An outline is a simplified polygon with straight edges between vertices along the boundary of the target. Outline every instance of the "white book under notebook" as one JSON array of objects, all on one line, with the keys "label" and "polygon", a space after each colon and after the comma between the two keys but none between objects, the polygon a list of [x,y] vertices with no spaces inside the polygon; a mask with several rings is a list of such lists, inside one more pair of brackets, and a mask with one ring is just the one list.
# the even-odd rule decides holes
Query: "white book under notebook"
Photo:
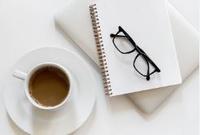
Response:
[{"label": "white book under notebook", "polygon": [[[166,6],[164,0],[117,0],[119,1],[111,0],[108,1],[104,0],[97,0],[93,6],[90,6],[91,16],[93,23],[93,27],[95,32],[94,35],[96,35],[97,49],[99,53],[100,59],[100,64],[102,68],[104,73],[103,75],[105,83],[106,89],[106,93],[112,96],[125,94],[134,92],[139,91],[152,89],[167,86],[173,85],[181,83],[180,73],[176,55],[176,52],[170,28],[169,20],[165,6]],[[130,54],[125,55],[120,53],[114,46],[110,34],[118,32],[118,26],[122,26],[140,48],[143,49],[153,62],[160,68],[161,72],[152,74],[149,81],[146,80],[146,78],[137,73],[133,66],[133,62],[135,58],[138,53],[136,51]],[[95,46],[92,45],[86,46],[81,46],[88,54],[93,59],[96,61],[94,50]],[[83,37],[92,36],[88,33],[81,36]],[[105,56],[101,55],[105,52]],[[84,22],[82,26],[84,28]],[[143,66],[139,67],[143,69]],[[101,40],[103,42],[98,42]]]}]

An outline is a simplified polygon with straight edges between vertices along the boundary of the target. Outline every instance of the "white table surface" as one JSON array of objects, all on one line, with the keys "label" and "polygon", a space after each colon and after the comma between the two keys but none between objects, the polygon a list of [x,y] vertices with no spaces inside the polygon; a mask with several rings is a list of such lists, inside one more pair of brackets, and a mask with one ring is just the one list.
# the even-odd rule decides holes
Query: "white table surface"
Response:
[{"label": "white table surface", "polygon": [[[198,71],[195,71],[181,87],[173,93],[167,101],[152,115],[146,115],[140,112],[129,99],[124,96],[116,97],[108,99],[104,96],[102,84],[99,72],[95,66],[93,71],[99,83],[97,87],[97,102],[94,111],[87,121],[79,130],[74,133],[74,135],[108,135],[112,134],[119,135],[162,135],[198,135],[198,104],[197,104],[199,96],[198,91]],[[53,16],[60,8],[64,7],[68,0],[0,0],[0,57],[1,64],[0,67],[0,92],[2,93],[5,81],[9,81],[4,79],[9,73],[10,69],[15,62],[28,51],[41,47],[50,46],[56,46],[70,49],[84,56],[78,48],[77,48],[58,31],[55,26]],[[3,103],[2,94],[0,96],[0,135],[19,135],[24,134],[9,118],[7,114]],[[170,0],[178,9],[182,10],[183,15],[197,28],[198,20],[194,14],[198,10],[195,4],[197,0],[183,0],[185,1],[177,0]],[[94,66],[92,63],[88,62],[92,66]]]}]

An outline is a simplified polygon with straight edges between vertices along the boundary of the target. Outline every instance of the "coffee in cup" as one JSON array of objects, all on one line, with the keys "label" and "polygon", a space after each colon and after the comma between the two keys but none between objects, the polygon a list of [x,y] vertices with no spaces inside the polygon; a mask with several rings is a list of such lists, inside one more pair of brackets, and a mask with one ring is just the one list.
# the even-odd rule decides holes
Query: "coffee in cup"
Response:
[{"label": "coffee in cup", "polygon": [[71,89],[71,85],[70,81],[71,76],[67,69],[63,67],[60,65],[53,63],[43,63],[34,67],[29,73],[25,73],[21,71],[17,70],[15,71],[13,75],[18,78],[21,79],[25,80],[25,93],[31,103],[35,106],[41,109],[46,109],[48,110],[57,108],[65,103],[69,97]]},{"label": "coffee in cup", "polygon": [[29,81],[29,92],[31,96],[35,101],[36,102],[44,106],[55,106],[61,103],[67,96],[69,91],[70,85],[68,77],[63,71],[56,67],[52,66],[48,66],[41,68],[36,71],[35,72],[31,77]]}]

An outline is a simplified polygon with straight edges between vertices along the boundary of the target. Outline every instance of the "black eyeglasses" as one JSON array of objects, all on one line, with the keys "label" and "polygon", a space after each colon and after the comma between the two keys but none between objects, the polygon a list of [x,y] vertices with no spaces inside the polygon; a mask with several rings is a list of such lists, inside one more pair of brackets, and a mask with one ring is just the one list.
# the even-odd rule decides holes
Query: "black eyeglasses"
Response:
[{"label": "black eyeglasses", "polygon": [[[110,37],[114,38],[112,40],[112,41],[115,47],[120,53],[125,54],[129,54],[134,52],[135,50],[138,53],[133,61],[133,66],[136,71],[141,75],[144,77],[146,77],[146,80],[150,80],[150,75],[154,74],[156,72],[160,72],[160,70],[157,66],[149,57],[134,41],[124,29],[120,26],[118,28],[118,32],[115,34],[110,34]],[[123,38],[125,40],[120,40]]]}]

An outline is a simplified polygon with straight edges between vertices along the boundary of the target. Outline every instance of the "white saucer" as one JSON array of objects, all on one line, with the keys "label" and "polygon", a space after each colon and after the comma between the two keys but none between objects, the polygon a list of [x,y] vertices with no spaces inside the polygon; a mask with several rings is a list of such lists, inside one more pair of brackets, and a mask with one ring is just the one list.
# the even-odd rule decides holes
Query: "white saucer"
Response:
[{"label": "white saucer", "polygon": [[26,72],[33,67],[33,66],[43,62],[56,62],[63,66],[67,67],[70,71],[75,80],[77,87],[72,91],[72,95],[67,103],[63,107],[56,111],[50,111],[50,112],[37,109],[30,104],[24,92],[24,82],[13,77],[11,72],[8,79],[9,81],[6,86],[4,92],[4,99],[6,108],[9,115],[16,125],[26,132],[30,134],[37,134],[45,135],[49,134],[56,135],[69,134],[73,132],[79,128],[87,119],[92,112],[96,97],[95,89],[96,83],[95,79],[93,75],[90,71],[91,67],[79,56],[69,51],[62,49],[50,47],[38,49],[27,54],[18,61],[14,67],[12,73],[14,69],[19,69]]}]

